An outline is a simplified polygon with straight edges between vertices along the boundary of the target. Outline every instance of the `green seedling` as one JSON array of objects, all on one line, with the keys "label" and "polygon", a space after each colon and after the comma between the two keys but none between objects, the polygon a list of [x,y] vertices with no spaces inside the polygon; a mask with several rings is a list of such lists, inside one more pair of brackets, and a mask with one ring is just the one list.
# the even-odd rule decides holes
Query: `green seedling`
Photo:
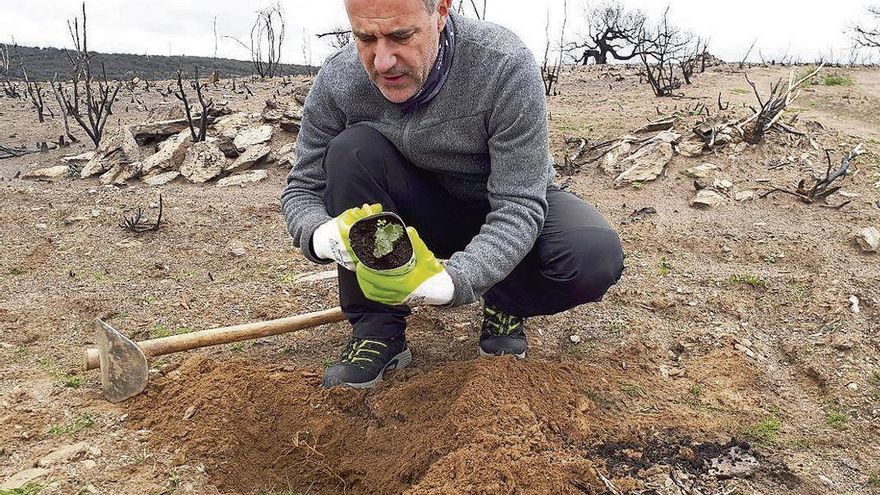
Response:
[{"label": "green seedling", "polygon": [[330,367],[336,364],[336,359],[328,356],[329,357],[325,357],[322,361],[322,365],[325,369]]},{"label": "green seedling", "polygon": [[838,430],[844,430],[848,428],[849,419],[848,415],[844,412],[838,410],[834,410],[829,412],[826,416],[826,424],[831,427]]},{"label": "green seedling", "polygon": [[373,254],[376,259],[381,258],[392,252],[394,248],[394,243],[398,241],[404,234],[403,227],[398,224],[389,224],[384,220],[377,221],[377,228],[375,238],[374,250]]},{"label": "green seedling", "polygon": [[5,490],[7,489],[0,490],[0,495],[36,495],[40,493],[47,488],[48,485],[46,485],[31,481],[17,488]]}]

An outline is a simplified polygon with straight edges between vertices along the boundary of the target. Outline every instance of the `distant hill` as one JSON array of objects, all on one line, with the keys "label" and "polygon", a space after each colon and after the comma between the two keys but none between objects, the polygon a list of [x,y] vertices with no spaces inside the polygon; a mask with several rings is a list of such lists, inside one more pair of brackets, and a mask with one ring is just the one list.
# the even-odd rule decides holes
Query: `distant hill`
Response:
[{"label": "distant hill", "polygon": [[[254,68],[250,61],[245,61],[219,58],[215,60],[210,57],[139,55],[127,54],[105,54],[93,52],[92,58],[93,75],[100,71],[100,66],[103,61],[109,79],[130,79],[134,77],[151,80],[170,79],[176,77],[177,69],[182,68],[186,71],[191,71],[194,66],[198,66],[201,73],[207,75],[213,70],[218,70],[222,77],[255,75]],[[61,78],[70,72],[70,65],[64,49],[27,47],[18,46],[17,52],[21,57],[30,78],[34,80],[51,80],[56,72]],[[300,65],[284,64],[280,75],[297,75],[317,72],[317,68]],[[20,79],[19,61],[14,48],[10,46],[10,76],[15,79]]]}]

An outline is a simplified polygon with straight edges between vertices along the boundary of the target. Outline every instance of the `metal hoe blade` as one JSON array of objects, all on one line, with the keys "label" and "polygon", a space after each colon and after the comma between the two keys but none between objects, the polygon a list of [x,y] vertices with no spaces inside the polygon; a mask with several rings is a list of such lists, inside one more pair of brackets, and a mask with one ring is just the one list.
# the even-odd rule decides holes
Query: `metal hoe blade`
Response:
[{"label": "metal hoe blade", "polygon": [[145,389],[148,379],[148,366],[145,354],[135,343],[99,319],[95,319],[97,341],[100,357],[101,378],[103,393],[108,400],[115,403],[123,401],[140,393]]}]

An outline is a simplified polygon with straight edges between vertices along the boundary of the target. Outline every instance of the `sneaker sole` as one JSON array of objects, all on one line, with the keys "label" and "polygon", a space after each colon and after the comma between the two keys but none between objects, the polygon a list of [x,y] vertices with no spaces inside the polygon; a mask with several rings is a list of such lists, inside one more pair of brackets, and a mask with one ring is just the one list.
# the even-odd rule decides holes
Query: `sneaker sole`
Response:
[{"label": "sneaker sole", "polygon": [[[480,346],[479,348],[480,356],[485,357],[498,357],[506,355],[502,352],[501,354],[494,354],[485,352]],[[512,355],[519,359],[524,359],[526,355],[526,351],[524,351],[520,354],[505,354],[508,355]]]},{"label": "sneaker sole", "polygon": [[359,389],[371,387],[382,381],[383,376],[386,371],[401,369],[407,366],[412,361],[412,355],[410,349],[406,347],[406,349],[392,358],[379,373],[375,379],[365,382],[354,383],[348,382],[343,382],[338,385],[346,385],[350,387]]}]

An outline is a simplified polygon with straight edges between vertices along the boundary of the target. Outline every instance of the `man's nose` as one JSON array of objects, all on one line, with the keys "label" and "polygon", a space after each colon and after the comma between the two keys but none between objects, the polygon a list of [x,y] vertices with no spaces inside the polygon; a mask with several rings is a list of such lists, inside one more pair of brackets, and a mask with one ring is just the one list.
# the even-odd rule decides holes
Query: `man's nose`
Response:
[{"label": "man's nose", "polygon": [[396,56],[392,44],[385,40],[379,40],[376,47],[374,63],[375,70],[380,73],[384,73],[390,71],[396,64]]}]

